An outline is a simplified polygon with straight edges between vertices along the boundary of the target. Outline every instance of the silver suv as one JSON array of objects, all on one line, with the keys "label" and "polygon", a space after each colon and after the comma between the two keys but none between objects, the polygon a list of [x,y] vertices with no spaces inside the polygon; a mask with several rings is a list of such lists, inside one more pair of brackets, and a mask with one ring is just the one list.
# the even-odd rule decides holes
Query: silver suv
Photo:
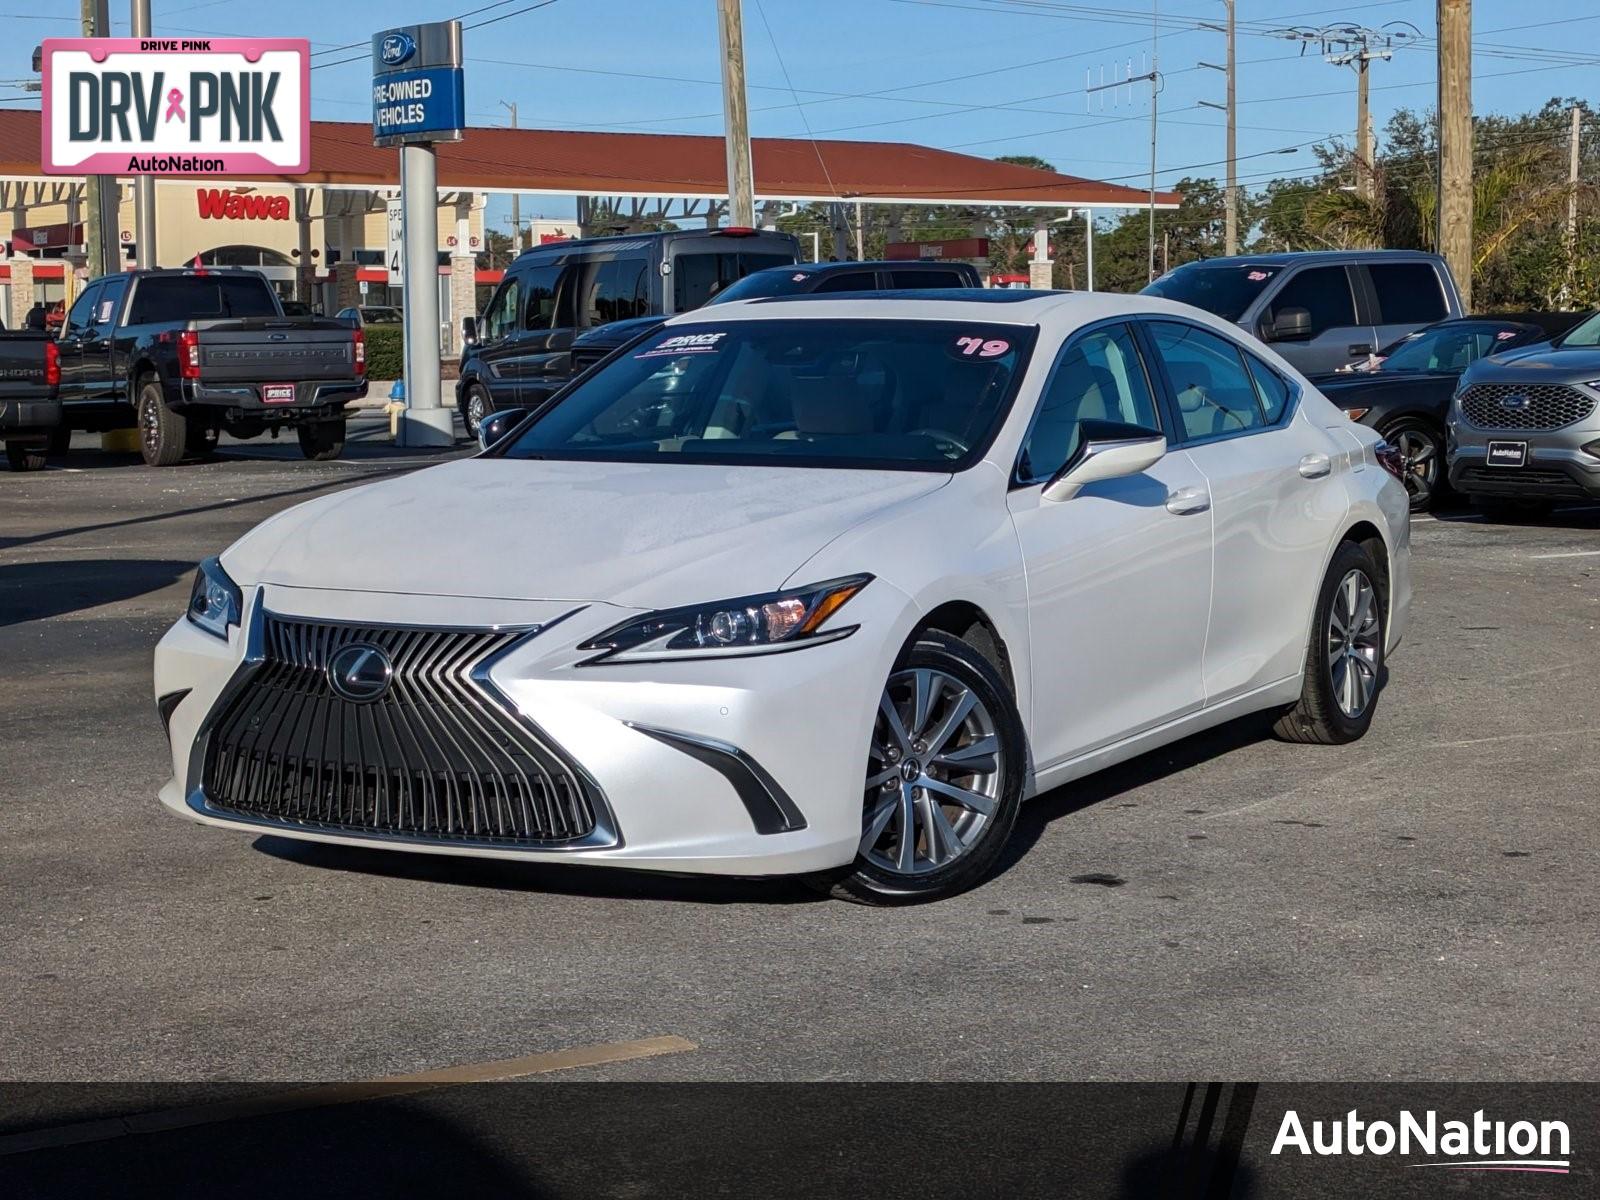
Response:
[{"label": "silver suv", "polygon": [[1483,508],[1544,508],[1558,501],[1600,499],[1600,313],[1595,313],[1555,340],[1483,358],[1465,371],[1452,402],[1447,423],[1447,448],[1450,484]]}]

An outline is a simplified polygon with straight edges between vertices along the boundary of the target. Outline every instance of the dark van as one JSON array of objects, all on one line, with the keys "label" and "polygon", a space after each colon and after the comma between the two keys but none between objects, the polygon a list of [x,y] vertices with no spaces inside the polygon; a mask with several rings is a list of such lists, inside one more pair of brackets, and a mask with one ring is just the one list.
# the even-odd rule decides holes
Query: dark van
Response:
[{"label": "dark van", "polygon": [[714,294],[754,271],[798,262],[799,244],[792,235],[762,230],[727,228],[616,236],[551,243],[524,251],[513,263],[480,317],[463,320],[464,345],[457,388],[458,406],[470,433],[484,414],[495,409],[535,405],[554,393],[570,376],[568,351],[576,333],[618,320],[683,312],[700,307]]}]

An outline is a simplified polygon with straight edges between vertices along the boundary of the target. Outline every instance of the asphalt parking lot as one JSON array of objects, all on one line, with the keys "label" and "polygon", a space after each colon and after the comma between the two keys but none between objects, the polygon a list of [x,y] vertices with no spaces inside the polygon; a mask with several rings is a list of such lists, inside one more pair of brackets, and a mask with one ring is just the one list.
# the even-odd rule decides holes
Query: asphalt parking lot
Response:
[{"label": "asphalt parking lot", "polygon": [[292,502],[435,461],[383,446],[377,420],[362,418],[345,462],[306,464],[291,441],[227,446],[218,462],[158,471],[96,450],[84,434],[63,467],[0,478],[1,845],[7,935],[0,943],[0,1078],[68,1080],[364,1079],[671,1037],[650,1057],[591,1055],[567,1079],[1097,1079],[1558,1080],[1591,1078],[1600,1052],[1600,824],[1594,813],[1600,790],[1600,507],[1570,509],[1525,526],[1489,524],[1464,511],[1417,522],[1415,621],[1368,739],[1341,749],[1277,744],[1258,720],[1226,727],[1039,799],[1025,811],[1004,870],[983,888],[940,905],[878,911],[821,900],[794,883],[668,878],[359,852],[200,828],[167,816],[154,798],[169,769],[150,693],[151,648],[184,605],[194,563]]}]

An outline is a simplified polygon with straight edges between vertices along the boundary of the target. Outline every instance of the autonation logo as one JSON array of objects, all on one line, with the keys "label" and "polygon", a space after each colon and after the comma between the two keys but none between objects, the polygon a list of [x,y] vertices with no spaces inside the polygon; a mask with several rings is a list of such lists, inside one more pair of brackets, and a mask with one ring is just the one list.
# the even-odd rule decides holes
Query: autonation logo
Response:
[{"label": "autonation logo", "polygon": [[1311,1121],[1309,1133],[1295,1109],[1285,1113],[1271,1151],[1272,1156],[1295,1150],[1306,1156],[1422,1155],[1439,1161],[1409,1163],[1411,1167],[1434,1167],[1458,1170],[1569,1174],[1570,1136],[1568,1126],[1562,1121],[1490,1121],[1482,1109],[1473,1113],[1471,1121],[1441,1120],[1432,1109],[1419,1118],[1406,1109],[1399,1112],[1396,1120],[1363,1121],[1354,1108],[1341,1119]]}]

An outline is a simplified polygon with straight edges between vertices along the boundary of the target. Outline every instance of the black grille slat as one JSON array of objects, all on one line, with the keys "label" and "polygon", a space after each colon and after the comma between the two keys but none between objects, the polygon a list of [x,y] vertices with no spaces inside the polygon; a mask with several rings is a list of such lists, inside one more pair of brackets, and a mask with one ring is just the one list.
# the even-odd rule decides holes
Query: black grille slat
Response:
[{"label": "black grille slat", "polygon": [[[596,809],[589,789],[571,765],[475,674],[524,635],[523,631],[425,629],[344,625],[263,615],[262,660],[212,721],[203,766],[203,788],[212,807],[285,824],[446,840],[517,844],[561,843],[584,837],[596,829]],[[326,667],[337,651],[355,642],[376,646],[390,659],[393,671],[388,691],[369,703],[350,702],[331,690]]]},{"label": "black grille slat", "polygon": [[[1550,384],[1525,385],[1484,383],[1473,385],[1461,393],[1460,402],[1462,416],[1475,427],[1488,430],[1551,430],[1565,427],[1587,418],[1595,411],[1597,398],[1576,387]],[[1507,408],[1503,403],[1507,398],[1525,398],[1526,406]]]}]

